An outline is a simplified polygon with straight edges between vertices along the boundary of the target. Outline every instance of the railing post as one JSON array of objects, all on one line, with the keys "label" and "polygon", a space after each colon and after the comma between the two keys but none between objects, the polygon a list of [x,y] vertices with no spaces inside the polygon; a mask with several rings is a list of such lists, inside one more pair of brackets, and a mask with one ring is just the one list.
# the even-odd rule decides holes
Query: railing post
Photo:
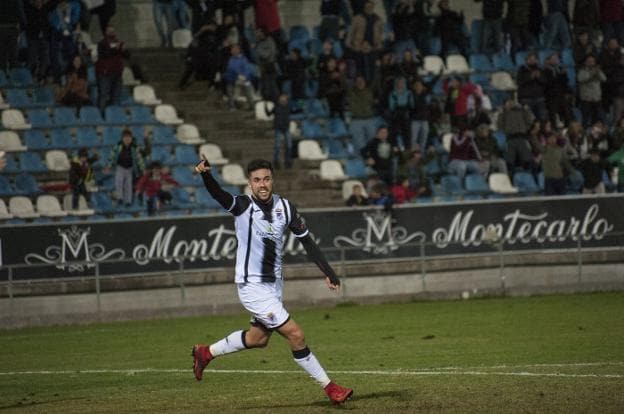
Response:
[{"label": "railing post", "polygon": [[582,259],[582,235],[579,235],[577,239],[577,284],[580,285],[582,281],[582,266],[583,268]]},{"label": "railing post", "polygon": [[340,270],[341,287],[340,292],[341,290],[341,296],[343,300],[346,296],[346,279],[347,277],[345,264],[346,258],[345,248],[341,246],[340,253],[340,264],[341,272]]},{"label": "railing post", "polygon": [[99,264],[97,261],[95,264],[95,278],[96,290],[97,310],[98,314],[100,314],[101,310],[101,300],[100,293],[101,295],[100,284],[100,271]]},{"label": "railing post", "polygon": [[9,265],[8,270],[8,291],[10,302],[10,313],[11,319],[13,316],[14,307],[13,288],[12,284],[13,280],[13,267]]},{"label": "railing post", "polygon": [[421,288],[423,293],[427,292],[426,291],[426,260],[425,245],[425,241],[423,238],[420,242],[420,253],[421,275]]},{"label": "railing post", "polygon": [[185,304],[186,295],[185,292],[185,286],[183,282],[184,266],[184,258],[178,258],[179,263],[178,282],[180,287],[180,291],[182,304]]},{"label": "railing post", "polygon": [[503,296],[506,296],[506,280],[504,272],[504,256],[503,252],[504,248],[504,239],[500,237],[498,245],[499,257],[499,277],[501,285],[502,293]]}]

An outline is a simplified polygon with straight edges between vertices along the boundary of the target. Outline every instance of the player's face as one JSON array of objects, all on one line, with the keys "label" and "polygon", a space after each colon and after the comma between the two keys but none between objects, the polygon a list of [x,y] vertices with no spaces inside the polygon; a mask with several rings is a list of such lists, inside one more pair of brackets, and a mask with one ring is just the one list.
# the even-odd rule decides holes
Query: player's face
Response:
[{"label": "player's face", "polygon": [[261,201],[267,201],[271,198],[272,194],[273,179],[271,171],[268,169],[259,169],[250,173],[249,183],[253,196],[257,199]]}]

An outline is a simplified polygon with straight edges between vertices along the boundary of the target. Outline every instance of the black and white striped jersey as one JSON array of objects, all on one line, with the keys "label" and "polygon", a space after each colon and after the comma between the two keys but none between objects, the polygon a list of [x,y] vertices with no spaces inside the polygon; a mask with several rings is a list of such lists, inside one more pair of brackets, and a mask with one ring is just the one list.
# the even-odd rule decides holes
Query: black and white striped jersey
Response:
[{"label": "black and white striped jersey", "polygon": [[271,199],[266,203],[260,202],[247,195],[235,196],[228,211],[235,216],[235,228],[238,245],[236,259],[236,271],[235,279],[236,283],[253,282],[270,282],[282,277],[282,258],[286,233],[290,229],[297,238],[305,237],[309,232],[302,218],[291,203],[277,194],[273,194]]}]

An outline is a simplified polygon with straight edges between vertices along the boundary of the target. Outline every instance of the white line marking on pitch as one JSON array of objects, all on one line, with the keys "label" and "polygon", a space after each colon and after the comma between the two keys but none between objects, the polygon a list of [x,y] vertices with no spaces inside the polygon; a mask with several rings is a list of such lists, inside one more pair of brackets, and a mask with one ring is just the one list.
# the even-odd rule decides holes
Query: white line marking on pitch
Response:
[{"label": "white line marking on pitch", "polygon": [[[334,374],[400,376],[429,376],[452,375],[485,376],[515,376],[538,377],[558,377],[581,378],[624,378],[624,374],[596,374],[542,373],[519,371],[521,372],[493,372],[468,370],[470,371],[452,370],[439,371],[425,370],[421,371],[363,370],[359,371],[355,370],[331,370],[327,373]],[[13,371],[11,372],[0,372],[0,376],[39,375],[67,375],[90,374],[122,374],[129,375],[145,373],[178,374],[190,374],[192,370],[172,369],[156,369],[149,368],[145,369],[124,369],[78,370],[74,371],[70,370]],[[256,370],[232,369],[230,370],[208,370],[204,371],[214,374],[235,374],[239,373],[250,374],[301,374],[303,371],[295,370]]]}]

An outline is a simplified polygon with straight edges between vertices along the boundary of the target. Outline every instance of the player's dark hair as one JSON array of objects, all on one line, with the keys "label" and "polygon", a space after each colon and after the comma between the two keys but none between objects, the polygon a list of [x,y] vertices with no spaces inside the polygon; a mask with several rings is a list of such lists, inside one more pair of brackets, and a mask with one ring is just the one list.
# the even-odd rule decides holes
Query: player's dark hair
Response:
[{"label": "player's dark hair", "polygon": [[247,174],[249,175],[254,171],[261,169],[269,169],[273,174],[273,167],[270,161],[262,159],[255,159],[250,162],[247,166]]}]

